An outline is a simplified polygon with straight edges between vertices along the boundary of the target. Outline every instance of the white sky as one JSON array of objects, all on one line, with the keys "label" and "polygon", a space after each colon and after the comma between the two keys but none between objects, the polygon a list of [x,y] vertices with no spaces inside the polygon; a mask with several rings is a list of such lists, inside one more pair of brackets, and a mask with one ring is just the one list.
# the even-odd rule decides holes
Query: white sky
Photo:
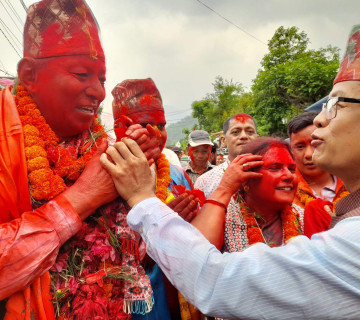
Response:
[{"label": "white sky", "polygon": [[[107,60],[107,72],[105,112],[111,114],[112,88],[118,83],[126,79],[152,77],[162,96],[168,123],[173,123],[191,114],[191,103],[202,98],[213,89],[212,84],[218,74],[226,79],[241,83],[249,90],[260,66],[260,61],[267,52],[266,44],[279,26],[289,27],[295,26],[306,33],[311,40],[310,48],[317,49],[331,44],[340,47],[342,54],[352,25],[360,23],[359,14],[360,0],[345,0],[341,1],[325,0],[200,0],[214,10],[259,40],[255,39],[237,28],[208,9],[196,0],[86,0],[100,24],[103,45]],[[22,43],[21,31],[23,27],[13,14],[17,27],[6,12],[5,7],[10,13],[9,2],[19,15],[23,24],[25,20],[25,13],[20,0],[0,0],[1,30],[5,28],[2,21],[8,26]],[[19,57],[1,32],[0,35],[0,68],[14,75]],[[37,1],[23,0],[26,6]]]}]

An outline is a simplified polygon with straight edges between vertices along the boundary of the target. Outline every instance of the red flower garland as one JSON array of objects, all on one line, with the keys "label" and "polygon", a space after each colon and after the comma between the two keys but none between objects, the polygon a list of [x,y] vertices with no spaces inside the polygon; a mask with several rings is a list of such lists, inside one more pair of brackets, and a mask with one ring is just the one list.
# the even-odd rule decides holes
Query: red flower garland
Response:
[{"label": "red flower garland", "polygon": [[[262,230],[260,229],[256,220],[256,213],[251,210],[244,202],[239,204],[242,216],[246,224],[248,241],[249,245],[259,242],[265,243],[264,236],[263,238]],[[285,244],[293,237],[297,236],[301,234],[300,227],[298,220],[296,216],[291,207],[292,206],[287,206],[281,213],[281,218],[283,226],[284,234],[284,242]]]}]

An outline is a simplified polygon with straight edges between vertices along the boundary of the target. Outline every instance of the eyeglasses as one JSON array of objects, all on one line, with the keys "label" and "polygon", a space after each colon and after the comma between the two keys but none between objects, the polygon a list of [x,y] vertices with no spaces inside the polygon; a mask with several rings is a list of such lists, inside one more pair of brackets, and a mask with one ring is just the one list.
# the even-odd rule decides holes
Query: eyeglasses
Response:
[{"label": "eyeglasses", "polygon": [[326,111],[326,118],[329,120],[336,118],[338,106],[338,102],[339,102],[360,103],[360,99],[349,98],[341,97],[333,97],[335,98],[331,98],[325,103],[323,103],[322,109]]}]

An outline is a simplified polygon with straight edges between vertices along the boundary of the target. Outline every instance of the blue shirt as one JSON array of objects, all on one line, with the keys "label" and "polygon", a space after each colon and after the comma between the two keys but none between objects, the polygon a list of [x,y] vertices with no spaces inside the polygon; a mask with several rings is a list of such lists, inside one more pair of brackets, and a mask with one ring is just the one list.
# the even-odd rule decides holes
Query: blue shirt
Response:
[{"label": "blue shirt", "polygon": [[311,240],[304,236],[293,238],[285,247],[271,248],[261,243],[256,244],[242,252],[232,253],[221,253],[203,237],[201,233],[191,225],[187,223],[157,198],[149,198],[136,205],[128,215],[128,224],[142,236],[147,245],[148,254],[155,260],[169,279],[183,294],[188,301],[198,307],[202,313],[225,318],[260,319],[360,319],[360,217],[353,217],[342,220],[332,229],[326,232],[314,235]]}]

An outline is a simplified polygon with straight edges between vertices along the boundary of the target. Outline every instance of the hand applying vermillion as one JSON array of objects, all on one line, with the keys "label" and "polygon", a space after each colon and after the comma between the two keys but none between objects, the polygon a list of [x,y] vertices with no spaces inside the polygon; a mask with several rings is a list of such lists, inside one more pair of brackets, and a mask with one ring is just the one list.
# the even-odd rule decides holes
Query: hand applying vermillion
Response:
[{"label": "hand applying vermillion", "polygon": [[149,167],[147,159],[136,142],[128,138],[123,138],[121,142],[117,142],[106,150],[106,154],[101,154],[100,161],[102,165],[112,177],[116,188],[119,194],[131,207],[143,200],[150,197],[155,197],[155,183]]}]

